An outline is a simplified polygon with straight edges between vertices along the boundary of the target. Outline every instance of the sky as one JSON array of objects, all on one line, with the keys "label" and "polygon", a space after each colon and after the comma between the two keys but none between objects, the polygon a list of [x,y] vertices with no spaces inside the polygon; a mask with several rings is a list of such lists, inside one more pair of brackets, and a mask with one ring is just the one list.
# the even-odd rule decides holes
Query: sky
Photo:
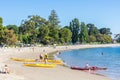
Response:
[{"label": "sky", "polygon": [[69,21],[70,23],[74,18],[78,18],[80,22],[85,22],[85,24],[91,23],[95,25],[98,29],[103,27],[110,28],[113,35],[119,33],[120,33],[120,21],[120,0],[0,0],[0,17],[4,18],[3,19],[3,25],[5,26],[10,24],[12,25],[14,24],[18,26],[20,25],[21,21],[27,19],[28,16],[31,15],[38,15],[48,20],[48,16],[50,15],[51,11],[51,10],[55,10],[57,14],[60,21],[60,25],[63,26],[69,25]]}]

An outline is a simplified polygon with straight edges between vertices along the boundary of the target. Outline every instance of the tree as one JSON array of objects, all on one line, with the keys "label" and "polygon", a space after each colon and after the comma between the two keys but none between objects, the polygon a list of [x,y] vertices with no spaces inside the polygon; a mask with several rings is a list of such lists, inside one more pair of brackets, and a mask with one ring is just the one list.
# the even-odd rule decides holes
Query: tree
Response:
[{"label": "tree", "polygon": [[80,24],[78,19],[76,18],[75,18],[70,22],[70,26],[69,27],[72,33],[72,43],[74,44],[78,41],[80,30]]},{"label": "tree", "polygon": [[5,40],[3,40],[4,28],[2,25],[3,21],[2,23],[2,18],[0,16],[0,45],[4,43],[2,42]]},{"label": "tree", "polygon": [[95,25],[90,23],[88,25],[87,23],[88,31],[88,35],[94,35],[94,36],[98,34],[99,34],[99,29],[98,31],[97,27],[93,26]]},{"label": "tree", "polygon": [[29,38],[28,39],[30,44],[34,44],[38,42],[37,41],[38,29],[37,31],[36,29],[32,31],[30,35],[29,33]]},{"label": "tree", "polygon": [[88,38],[89,40],[88,35],[88,31],[87,27],[83,21],[81,24],[81,28],[80,37],[79,38],[81,43],[85,43],[88,42]]},{"label": "tree", "polygon": [[110,28],[103,28],[99,29],[99,30],[101,34],[111,35],[113,33],[110,32]]},{"label": "tree", "polygon": [[52,10],[48,20],[51,24],[53,27],[58,26],[58,25],[60,22],[57,15],[55,10]]},{"label": "tree", "polygon": [[[21,25],[20,25],[20,27],[19,27],[19,34],[21,34],[24,35],[27,34],[27,37],[28,39],[26,39],[26,40],[29,40],[27,41],[28,43],[33,44],[36,43],[40,41],[38,37],[38,34],[39,32],[38,31],[40,27],[48,25],[49,24],[48,21],[45,20],[44,18],[41,18],[40,16],[37,16],[37,15],[28,16],[28,19],[27,20],[23,20]],[[25,41],[25,40],[24,40]],[[26,42],[25,43],[26,43]]]},{"label": "tree", "polygon": [[97,42],[104,43],[104,35],[100,34],[97,34],[96,36]]},{"label": "tree", "polygon": [[37,29],[41,26],[48,24],[48,21],[45,21],[47,20],[37,15],[30,15],[32,16],[28,16],[29,21],[34,22],[35,29],[36,27]]},{"label": "tree", "polygon": [[120,43],[120,34],[115,34],[114,38],[115,38],[116,41]]},{"label": "tree", "polygon": [[28,41],[29,35],[27,34],[25,34],[21,36],[22,38],[21,42],[25,44],[28,44],[30,42]]},{"label": "tree", "polygon": [[1,17],[0,18],[0,26],[2,26],[3,21]]},{"label": "tree", "polygon": [[38,35],[39,42],[42,42],[43,44],[46,43],[44,44],[49,44],[49,41],[46,41],[45,38],[47,38],[49,34],[49,30],[48,26],[41,26],[38,31],[39,32]]},{"label": "tree", "polygon": [[23,21],[25,22],[20,25],[20,31],[19,29],[20,33],[24,34],[28,33],[26,34],[30,34],[34,29],[35,31],[35,23],[31,21],[27,20],[29,21]]},{"label": "tree", "polygon": [[18,26],[14,25],[8,25],[5,27],[9,30],[14,30],[14,33],[17,34],[18,34],[19,29]]},{"label": "tree", "polygon": [[[19,34],[25,35],[26,33],[28,37],[28,39],[25,39],[29,41],[26,41],[22,39],[22,40],[26,42],[22,42],[24,43],[28,42],[29,43],[35,43],[37,41],[37,37],[36,34],[37,36],[37,31],[35,27],[35,23],[31,21],[27,20],[29,21],[24,21],[24,23],[20,25],[19,32]],[[32,41],[33,41],[34,38],[34,42],[29,42]],[[24,36],[23,37],[24,39]],[[30,37],[32,38],[29,38]]]},{"label": "tree", "polygon": [[49,27],[49,32],[50,30],[49,35],[52,39],[53,37],[52,41],[53,40],[52,44],[53,42],[56,43],[57,43],[59,39],[59,34],[58,36],[59,32],[59,26],[60,28],[59,24],[60,22],[57,15],[55,10],[52,10],[48,20],[50,24]]},{"label": "tree", "polygon": [[96,42],[96,37],[92,35],[90,36],[89,37],[89,42]]},{"label": "tree", "polygon": [[104,43],[112,43],[112,39],[110,35],[103,35],[104,37]]},{"label": "tree", "polygon": [[57,28],[49,28],[49,37],[51,37],[53,41],[50,42],[52,43],[55,44],[53,43],[58,43],[59,37],[59,29]]},{"label": "tree", "polygon": [[17,38],[16,35],[15,35],[13,30],[9,30],[5,28],[4,29],[3,35],[2,39],[4,44],[9,45],[13,45],[17,42]]},{"label": "tree", "polygon": [[61,28],[63,29],[60,29],[59,35],[60,39],[60,42],[63,43],[67,43],[71,41],[72,33],[69,29],[65,28]]}]

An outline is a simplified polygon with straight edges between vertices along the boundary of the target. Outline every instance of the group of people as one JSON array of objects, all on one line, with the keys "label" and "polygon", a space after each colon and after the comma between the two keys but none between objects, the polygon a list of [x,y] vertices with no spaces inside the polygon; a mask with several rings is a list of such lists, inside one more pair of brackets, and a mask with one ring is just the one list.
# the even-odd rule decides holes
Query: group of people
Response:
[{"label": "group of people", "polygon": [[0,71],[0,73],[5,74],[9,74],[10,72],[10,68],[8,67],[9,66],[5,64],[4,66]]},{"label": "group of people", "polygon": [[44,61],[46,65],[48,58],[48,57],[47,53],[43,54],[40,54],[39,57],[41,62]]}]

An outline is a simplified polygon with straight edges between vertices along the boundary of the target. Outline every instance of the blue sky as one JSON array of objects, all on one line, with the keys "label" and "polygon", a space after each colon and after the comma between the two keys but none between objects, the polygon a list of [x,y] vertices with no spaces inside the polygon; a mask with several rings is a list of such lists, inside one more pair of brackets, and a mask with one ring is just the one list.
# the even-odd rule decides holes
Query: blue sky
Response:
[{"label": "blue sky", "polygon": [[27,18],[28,15],[38,15],[46,19],[48,19],[48,17],[50,14],[51,10],[55,9],[58,16],[60,21],[61,21],[60,25],[65,26],[65,25],[69,25],[69,23],[72,19],[77,18],[78,18],[80,22],[91,23],[95,24],[98,28],[105,27],[111,28],[111,30],[113,34],[120,33],[120,27],[119,29],[120,23],[120,0],[1,0],[0,3],[0,15],[3,19],[3,25],[14,24],[18,25],[19,26],[22,20]]}]

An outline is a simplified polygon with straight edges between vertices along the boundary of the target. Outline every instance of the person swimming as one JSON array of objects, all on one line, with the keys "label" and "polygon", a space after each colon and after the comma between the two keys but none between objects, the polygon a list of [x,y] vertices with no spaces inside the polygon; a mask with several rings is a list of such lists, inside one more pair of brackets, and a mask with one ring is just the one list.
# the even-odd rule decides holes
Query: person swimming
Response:
[{"label": "person swimming", "polygon": [[105,54],[103,53],[102,51],[101,55]]}]

